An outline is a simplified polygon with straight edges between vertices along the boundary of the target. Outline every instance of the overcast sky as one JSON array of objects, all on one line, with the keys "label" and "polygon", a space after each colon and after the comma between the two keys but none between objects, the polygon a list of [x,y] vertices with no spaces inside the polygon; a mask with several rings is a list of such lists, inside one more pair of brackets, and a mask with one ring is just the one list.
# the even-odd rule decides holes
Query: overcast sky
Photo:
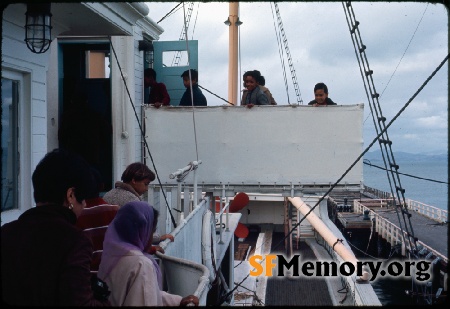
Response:
[{"label": "overcast sky", "polygon": [[[448,15],[444,5],[412,2],[352,2],[354,13],[360,24],[359,29],[363,43],[367,46],[366,53],[370,67],[374,72],[373,76],[375,88],[381,96],[379,100],[383,114],[389,122],[426,80],[448,54]],[[324,82],[329,87],[329,97],[339,104],[365,103],[364,132],[365,147],[376,135],[365,91],[343,7],[341,2],[279,2],[278,5],[304,105],[314,98],[313,87],[318,82]],[[387,133],[393,142],[392,149],[396,151],[439,154],[448,152],[448,61],[390,128]],[[240,80],[244,71],[258,69],[265,77],[267,86],[279,104],[289,104],[278,47],[272,11],[273,5],[269,2],[240,2],[239,18],[243,23],[240,27]],[[229,14],[229,6],[227,2],[198,3],[194,5],[188,32],[189,39],[198,40],[199,56],[199,84],[221,97],[228,100],[228,27],[224,23]],[[179,10],[159,23],[165,32],[159,37],[161,41],[179,40],[183,25],[183,9],[181,5]],[[157,23],[179,2],[149,2],[150,16]],[[296,104],[297,100],[287,61],[284,57],[291,104]],[[221,105],[225,103],[203,90],[209,105]],[[376,143],[370,151],[380,149]]]}]

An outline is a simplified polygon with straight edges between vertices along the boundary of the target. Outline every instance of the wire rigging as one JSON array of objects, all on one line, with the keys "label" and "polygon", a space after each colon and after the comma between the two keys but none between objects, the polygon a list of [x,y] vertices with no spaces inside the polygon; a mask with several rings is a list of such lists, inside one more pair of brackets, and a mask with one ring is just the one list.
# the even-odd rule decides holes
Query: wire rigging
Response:
[{"label": "wire rigging", "polygon": [[[392,74],[387,83],[385,87],[380,95],[380,97],[382,96],[390,83],[390,82],[395,74],[407,51],[420,25],[427,10],[429,3],[427,3],[427,6],[426,6],[421,18],[418,23],[414,32],[405,50]],[[366,118],[363,123],[365,123],[367,120],[371,115],[371,112]]]},{"label": "wire rigging", "polygon": [[[110,36],[108,36],[109,41],[120,72],[127,93],[133,110],[142,136],[146,136],[145,135],[143,128],[138,116],[130,93],[119,61],[113,44]],[[144,144],[147,151],[150,157],[154,171],[165,200],[167,208],[171,217],[171,221],[175,228],[177,227],[175,220],[170,207],[168,203],[167,198],[163,189],[161,181],[158,173],[150,150],[146,139],[144,137]]]},{"label": "wire rigging", "polygon": [[283,76],[285,84],[287,99],[289,105],[291,104],[290,101],[288,85],[287,81],[287,77],[284,60],[284,55],[283,50],[281,44],[281,39],[278,31],[276,25],[274,12],[271,4],[271,9],[273,20],[274,28],[277,40],[278,50],[281,63],[282,66]]},{"label": "wire rigging", "polygon": [[[199,160],[198,153],[198,146],[196,128],[195,114],[195,110],[193,100],[193,91],[192,80],[191,71],[189,68],[188,73],[189,71],[190,89],[191,98],[192,110],[192,117],[194,133],[194,137],[196,154],[196,158],[197,162]],[[186,49],[188,57],[188,66],[190,66],[190,60],[189,43],[187,35],[188,30],[187,19],[186,21],[187,15],[186,17],[185,5],[183,1],[183,7],[184,25],[184,29],[185,29],[184,33],[185,35]],[[192,11],[192,7],[189,13],[189,18]]]},{"label": "wire rigging", "polygon": [[179,6],[184,2],[181,2],[179,3],[170,11],[157,22],[158,25],[161,21],[162,21],[168,17],[173,14],[180,9]]},{"label": "wire rigging", "polygon": [[[421,177],[408,174],[399,172],[399,174],[410,177],[414,178],[428,181],[433,182],[445,184],[448,184],[448,182],[442,181],[426,178]],[[365,158],[363,163],[367,165],[372,166],[379,169],[383,170],[387,170],[386,169],[380,166],[378,166],[374,164],[373,164],[368,160],[366,159]]]}]

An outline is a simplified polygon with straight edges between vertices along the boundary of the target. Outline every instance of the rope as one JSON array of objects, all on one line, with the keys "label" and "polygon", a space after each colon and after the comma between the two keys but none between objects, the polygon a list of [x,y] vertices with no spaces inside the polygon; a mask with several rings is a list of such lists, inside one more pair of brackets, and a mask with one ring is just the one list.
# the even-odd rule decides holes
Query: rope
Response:
[{"label": "rope", "polygon": [[281,42],[281,38],[277,29],[275,21],[275,17],[272,6],[271,4],[271,10],[273,18],[274,28],[277,40],[278,50],[281,63],[283,72],[283,76],[286,90],[287,100],[289,105],[291,104],[290,101],[288,89],[287,76],[285,68],[284,58],[283,55],[284,55]]},{"label": "rope", "polygon": [[[123,74],[122,68],[121,67],[114,47],[112,43],[111,36],[108,36],[109,41],[121,75],[127,93],[139,127],[141,135],[145,137],[145,134],[143,128],[136,111],[133,101]],[[150,150],[147,142],[145,138],[144,139],[144,144],[150,157],[154,171],[155,171],[156,177],[157,179],[165,200],[167,208],[171,217],[172,222],[175,228],[177,227],[176,223],[174,218],[167,200],[167,198],[163,189],[161,181],[159,177],[159,173],[158,173]]]},{"label": "rope", "polygon": [[199,88],[203,89],[204,90],[218,98],[222,100],[231,105],[232,105],[234,104],[221,97],[212,92],[198,84]]},{"label": "rope", "polygon": [[179,9],[178,7],[184,2],[181,2],[177,4],[172,10],[160,19],[157,23],[158,24],[166,18],[177,11]]},{"label": "rope", "polygon": [[[405,176],[427,181],[439,183],[446,184],[448,184],[448,182],[436,180],[421,177],[408,174],[399,172],[398,173]],[[370,161],[366,159],[365,159],[363,163],[367,165],[372,166],[379,169],[383,170],[387,170],[386,168],[378,166],[374,164],[370,163]],[[368,161],[369,163],[365,162]]]},{"label": "rope", "polygon": [[343,243],[343,239],[337,239],[335,243],[334,243],[332,247],[333,251],[336,251],[334,249],[335,245],[339,243],[339,242],[342,243]]},{"label": "rope", "polygon": [[[193,102],[193,95],[192,80],[191,71],[189,68],[188,73],[189,71],[190,88],[191,100],[192,112],[192,116],[194,132],[195,147],[196,153],[196,158],[198,162],[198,156],[198,147],[196,130],[195,111],[194,105]],[[186,49],[188,57],[188,64],[190,68],[190,56],[188,39],[187,32],[187,25],[186,18],[185,5],[183,1],[183,13],[184,21],[185,33]]]}]

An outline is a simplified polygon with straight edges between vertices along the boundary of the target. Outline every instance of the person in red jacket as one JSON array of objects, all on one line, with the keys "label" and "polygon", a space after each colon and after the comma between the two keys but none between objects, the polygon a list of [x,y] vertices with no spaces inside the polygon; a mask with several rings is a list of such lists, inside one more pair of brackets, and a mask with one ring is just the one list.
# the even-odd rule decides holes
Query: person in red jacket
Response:
[{"label": "person in red jacket", "polygon": [[150,87],[150,91],[147,104],[153,104],[157,107],[162,106],[160,105],[169,106],[170,104],[170,97],[164,83],[158,83],[156,80],[156,74],[155,70],[151,68],[144,69],[144,87],[146,88]]}]

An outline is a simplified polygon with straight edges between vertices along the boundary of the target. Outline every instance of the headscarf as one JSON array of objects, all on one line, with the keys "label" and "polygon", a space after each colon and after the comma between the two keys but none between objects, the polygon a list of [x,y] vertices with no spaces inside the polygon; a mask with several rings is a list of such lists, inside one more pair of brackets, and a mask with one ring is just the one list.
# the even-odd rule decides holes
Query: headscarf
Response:
[{"label": "headscarf", "polygon": [[106,278],[122,257],[128,255],[128,251],[135,250],[142,251],[144,255],[151,260],[154,265],[160,289],[162,288],[162,281],[161,272],[158,264],[152,255],[144,251],[149,242],[153,228],[154,214],[153,207],[146,202],[140,201],[134,201],[126,204],[120,208],[112,222],[108,227],[103,244],[103,250],[100,267],[98,273],[99,278],[103,280]]}]

